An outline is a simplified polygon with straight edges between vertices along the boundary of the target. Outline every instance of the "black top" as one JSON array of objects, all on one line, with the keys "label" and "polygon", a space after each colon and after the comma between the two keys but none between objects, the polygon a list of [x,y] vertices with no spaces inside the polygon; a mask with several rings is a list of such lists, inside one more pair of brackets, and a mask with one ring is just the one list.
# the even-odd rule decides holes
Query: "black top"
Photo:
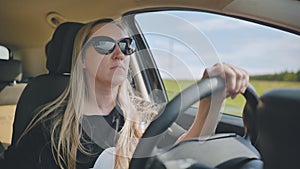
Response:
[{"label": "black top", "polygon": [[[20,169],[24,168],[37,169],[54,169],[59,168],[55,162],[51,151],[50,132],[50,127],[51,121],[48,120],[41,123],[29,131],[21,140],[18,145],[11,145],[5,153],[5,159],[0,162],[0,169]],[[106,148],[114,146],[117,135],[116,128],[121,129],[124,123],[124,119],[122,115],[121,111],[117,106],[106,116],[95,115],[89,116],[84,116],[80,125],[83,130],[82,135],[81,142],[86,149],[91,153],[91,155],[87,155],[77,150],[77,169],[81,169],[90,168],[94,166],[94,164],[98,157]]]}]

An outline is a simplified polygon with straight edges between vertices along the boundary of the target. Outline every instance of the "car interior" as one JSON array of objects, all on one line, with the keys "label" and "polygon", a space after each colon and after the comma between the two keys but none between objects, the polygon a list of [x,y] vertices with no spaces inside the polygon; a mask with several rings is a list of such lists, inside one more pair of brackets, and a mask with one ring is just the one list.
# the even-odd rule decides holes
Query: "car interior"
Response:
[{"label": "car interior", "polygon": [[[59,96],[66,87],[68,81],[71,68],[72,52],[74,38],[77,31],[81,28],[83,24],[77,23],[68,22],[63,24],[58,27],[53,36],[51,40],[47,44],[45,50],[46,50],[47,60],[46,66],[49,73],[40,75],[30,80],[30,81],[24,89],[21,95],[17,105],[16,110],[13,129],[12,144],[16,143],[24,130],[29,123],[33,118],[35,114],[35,110],[41,106],[53,100]],[[44,90],[46,86],[48,90]]]},{"label": "car interior", "polygon": [[[17,103],[18,99],[26,85],[27,84],[21,84],[16,82],[21,79],[22,75],[22,66],[21,61],[13,59],[12,57],[9,57],[9,60],[0,60],[1,79],[0,81],[1,85],[0,90],[1,112],[3,112],[3,114],[10,114],[9,118],[13,119],[14,117],[15,106]],[[4,131],[6,130],[10,131],[11,129],[9,128],[13,125],[11,123],[7,123],[10,125],[4,125],[6,124],[2,122],[1,127]],[[2,150],[3,152],[4,148],[2,144],[1,145]]]},{"label": "car interior", "polygon": [[[138,49],[140,50],[130,62],[130,68],[134,76],[132,84],[141,94],[145,99],[166,105],[158,118],[154,120],[146,130],[142,137],[152,139],[139,142],[130,165],[130,169],[140,168],[157,169],[181,168],[198,169],[209,169],[214,168],[227,169],[249,169],[253,168],[266,169],[299,168],[299,164],[300,138],[296,135],[300,128],[299,121],[300,87],[283,87],[271,89],[259,95],[255,85],[250,83],[246,92],[243,96],[246,100],[242,108],[242,116],[236,116],[222,114],[216,127],[214,135],[207,137],[201,137],[175,144],[176,138],[165,138],[163,134],[170,130],[177,135],[187,130],[193,121],[197,109],[191,106],[198,101],[224,88],[224,81],[218,78],[214,78],[195,82],[175,95],[171,100],[168,96],[167,88],[151,48],[142,24],[137,18],[138,14],[166,11],[192,11],[208,13],[231,17],[252,22],[287,32],[299,38],[300,32],[300,1],[295,0],[283,1],[274,1],[267,0],[257,1],[227,0],[222,2],[201,0],[181,1],[173,0],[169,1],[129,0],[118,2],[119,6],[107,0],[101,1],[91,0],[87,2],[80,0],[75,2],[63,1],[45,1],[29,0],[25,6],[20,2],[5,1],[1,7],[0,18],[1,23],[5,23],[0,28],[0,45],[6,48],[4,54],[1,50],[0,55],[7,55],[0,60],[0,159],[5,159],[5,150],[9,151],[9,147],[14,147],[20,136],[34,116],[37,108],[57,98],[63,91],[68,83],[71,67],[73,42],[77,32],[86,22],[102,18],[111,18],[122,21],[131,30]],[[292,44],[296,49],[300,49],[300,44]],[[300,60],[295,58],[296,62]]]}]

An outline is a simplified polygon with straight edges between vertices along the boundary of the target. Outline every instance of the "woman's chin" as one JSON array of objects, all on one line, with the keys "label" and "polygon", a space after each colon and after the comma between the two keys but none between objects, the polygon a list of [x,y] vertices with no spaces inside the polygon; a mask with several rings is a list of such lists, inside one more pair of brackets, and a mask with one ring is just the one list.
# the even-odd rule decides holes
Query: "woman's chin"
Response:
[{"label": "woman's chin", "polygon": [[122,75],[115,75],[112,80],[112,82],[111,82],[113,86],[121,85],[126,79],[126,76]]}]

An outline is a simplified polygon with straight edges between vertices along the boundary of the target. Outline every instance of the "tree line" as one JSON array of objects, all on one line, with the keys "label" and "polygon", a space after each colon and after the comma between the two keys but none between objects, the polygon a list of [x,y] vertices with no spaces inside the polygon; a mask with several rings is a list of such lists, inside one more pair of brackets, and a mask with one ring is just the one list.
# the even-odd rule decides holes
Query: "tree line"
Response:
[{"label": "tree line", "polygon": [[287,81],[300,82],[300,70],[296,72],[290,72],[286,71],[279,73],[271,74],[259,75],[255,75],[250,77],[252,81],[253,80],[260,80],[277,81]]}]

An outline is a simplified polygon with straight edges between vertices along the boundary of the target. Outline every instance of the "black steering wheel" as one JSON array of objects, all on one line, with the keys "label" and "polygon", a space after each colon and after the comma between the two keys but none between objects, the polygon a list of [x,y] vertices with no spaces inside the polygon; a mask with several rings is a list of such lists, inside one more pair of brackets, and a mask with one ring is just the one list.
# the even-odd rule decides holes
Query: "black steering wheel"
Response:
[{"label": "black steering wheel", "polygon": [[[162,134],[171,126],[176,119],[178,115],[188,109],[191,105],[200,100],[211,95],[212,93],[226,89],[225,88],[225,79],[218,77],[213,77],[202,80],[190,86],[177,95],[176,97],[167,104],[164,110],[160,115],[160,117],[152,121],[144,133],[137,146],[130,164],[129,169],[141,169],[146,168],[146,164],[149,157],[154,156],[151,153],[158,143]],[[246,113],[248,117],[256,107],[258,101],[258,97],[252,85],[250,83],[245,93],[243,94],[247,101],[244,111],[244,116]]]}]

